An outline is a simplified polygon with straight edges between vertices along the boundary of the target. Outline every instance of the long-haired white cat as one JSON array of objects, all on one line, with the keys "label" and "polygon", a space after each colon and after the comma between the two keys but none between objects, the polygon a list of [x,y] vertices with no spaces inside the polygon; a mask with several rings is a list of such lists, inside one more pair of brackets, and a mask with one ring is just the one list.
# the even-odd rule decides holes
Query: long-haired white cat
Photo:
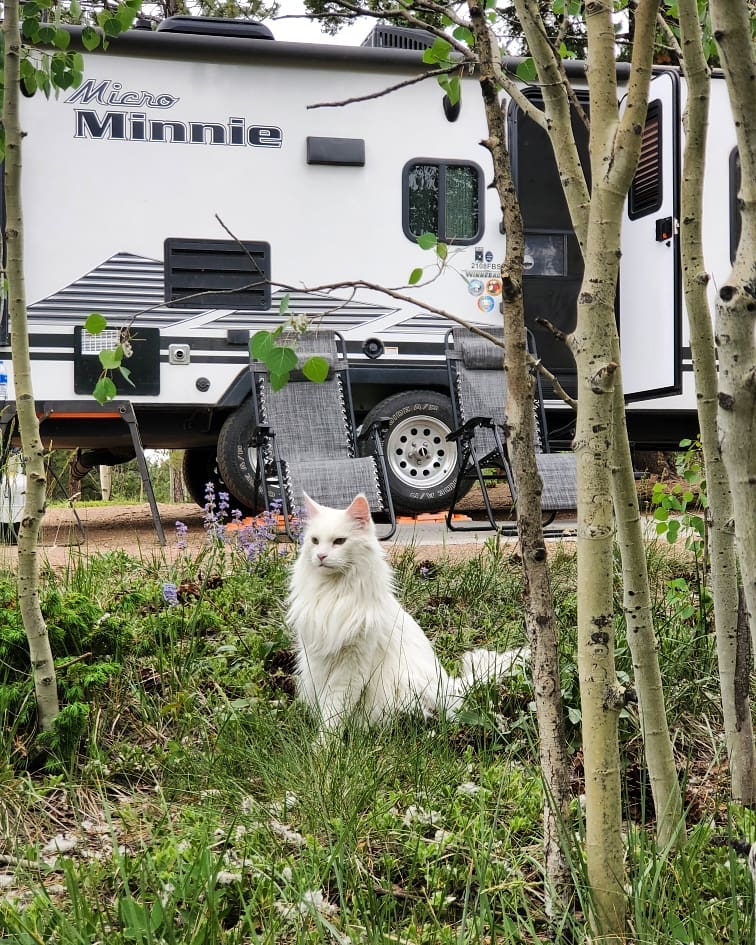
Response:
[{"label": "long-haired white cat", "polygon": [[495,652],[478,648],[464,655],[461,676],[452,677],[444,670],[423,630],[401,606],[394,592],[393,572],[377,539],[366,496],[359,494],[346,510],[328,509],[305,496],[308,519],[301,549],[292,571],[287,619],[294,638],[299,696],[319,715],[323,732],[339,728],[352,713],[372,724],[403,712],[421,711],[426,718],[439,712],[453,718],[466,692],[473,684],[508,673],[523,651]]}]

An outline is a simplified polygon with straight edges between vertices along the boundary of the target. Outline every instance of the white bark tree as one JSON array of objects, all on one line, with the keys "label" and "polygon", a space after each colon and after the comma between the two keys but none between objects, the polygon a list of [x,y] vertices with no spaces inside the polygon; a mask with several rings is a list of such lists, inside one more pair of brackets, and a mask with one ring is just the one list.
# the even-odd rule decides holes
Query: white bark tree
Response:
[{"label": "white bark tree", "polygon": [[11,329],[11,346],[16,394],[16,409],[27,481],[25,503],[18,536],[18,593],[19,607],[28,642],[40,727],[45,731],[51,729],[59,710],[55,668],[47,630],[39,600],[39,579],[38,538],[45,507],[46,477],[43,446],[40,437],[32,387],[25,293],[23,254],[23,219],[21,203],[22,133],[19,116],[21,44],[18,0],[10,0],[4,4],[3,32],[4,54],[4,88],[2,116],[5,133],[5,194],[6,214],[4,235],[6,254],[6,273],[8,284],[8,306]]},{"label": "white bark tree", "polygon": [[752,651],[756,653],[756,96],[756,64],[747,4],[730,0],[710,0],[712,26],[727,84],[735,125],[740,164],[741,184],[738,199],[741,227],[740,238],[732,270],[725,284],[718,288],[716,307],[716,336],[719,365],[718,421],[721,447],[732,493],[735,522],[736,545],[749,619]]},{"label": "white bark tree", "polygon": [[748,698],[747,657],[738,632],[739,599],[732,502],[728,476],[719,443],[717,408],[718,381],[713,321],[707,293],[709,278],[703,252],[703,189],[710,94],[710,72],[704,53],[697,0],[679,0],[680,55],[687,81],[687,100],[684,118],[685,136],[681,191],[680,237],[683,283],[690,332],[700,434],[706,474],[711,562],[711,583],[717,643],[718,668],[733,800],[750,805],[756,802],[756,757],[753,728]]}]

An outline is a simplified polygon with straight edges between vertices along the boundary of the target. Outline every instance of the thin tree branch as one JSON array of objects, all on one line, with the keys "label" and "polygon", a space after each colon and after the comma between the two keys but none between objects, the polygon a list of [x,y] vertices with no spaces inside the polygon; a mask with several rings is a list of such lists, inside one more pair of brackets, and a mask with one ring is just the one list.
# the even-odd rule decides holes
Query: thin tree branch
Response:
[{"label": "thin tree branch", "polygon": [[324,102],[307,105],[307,110],[322,108],[336,108],[371,100],[376,99],[435,77],[452,74],[460,70],[463,64],[455,63],[454,65],[425,72],[421,75],[385,88],[381,91],[369,93],[364,95],[333,102]]}]

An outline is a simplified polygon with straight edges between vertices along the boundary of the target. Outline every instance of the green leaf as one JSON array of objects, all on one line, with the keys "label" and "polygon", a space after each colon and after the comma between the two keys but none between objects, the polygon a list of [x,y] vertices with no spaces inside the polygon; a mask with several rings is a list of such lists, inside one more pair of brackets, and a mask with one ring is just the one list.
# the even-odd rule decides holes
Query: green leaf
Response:
[{"label": "green leaf", "polygon": [[55,27],[50,25],[41,25],[37,34],[36,41],[48,45],[52,45],[54,41],[57,31]]},{"label": "green leaf", "polygon": [[69,11],[71,16],[74,21],[78,21],[81,19],[82,9],[79,0],[71,0],[69,7]]},{"label": "green leaf", "polygon": [[94,399],[100,404],[104,404],[114,399],[117,393],[116,387],[111,378],[106,376],[99,379],[94,389],[93,394]]},{"label": "green leaf", "polygon": [[474,46],[474,36],[470,29],[464,26],[459,26],[454,30],[452,34],[455,39],[466,44],[472,49]]},{"label": "green leaf", "polygon": [[118,368],[120,373],[126,381],[128,383],[133,387],[136,386],[131,379],[131,370],[122,365]]},{"label": "green leaf", "polygon": [[117,8],[116,16],[122,32],[128,30],[131,26],[134,20],[136,13],[135,9],[131,6],[127,4],[123,4]]},{"label": "green leaf", "polygon": [[82,44],[87,51],[92,51],[97,48],[100,43],[100,35],[95,29],[90,26],[87,26],[82,30],[81,37]]},{"label": "green leaf", "polygon": [[437,37],[431,47],[423,52],[423,61],[429,64],[443,63],[448,61],[448,56],[452,46],[450,42],[440,37]]},{"label": "green leaf", "polygon": [[53,38],[52,43],[57,49],[66,50],[70,44],[70,34],[66,31],[62,29],[57,29]]},{"label": "green leaf", "polygon": [[415,268],[411,273],[408,280],[408,285],[414,285],[418,283],[421,279],[423,275],[423,268]]},{"label": "green leaf", "polygon": [[435,234],[427,232],[420,235],[417,239],[417,243],[420,248],[424,250],[429,250],[436,246],[437,242],[437,238]]},{"label": "green leaf", "polygon": [[302,366],[302,372],[309,380],[315,383],[321,383],[325,381],[328,375],[329,367],[329,363],[324,357],[314,356],[307,359]]},{"label": "green leaf", "polygon": [[297,357],[296,352],[292,348],[284,346],[276,346],[265,359],[266,366],[267,365],[271,375],[280,375],[287,374],[297,366]]},{"label": "green leaf", "polygon": [[28,19],[24,19],[21,26],[21,32],[23,37],[33,42],[37,41],[40,29],[40,24],[38,20],[34,18],[30,18]]},{"label": "green leaf", "polygon": [[461,85],[459,77],[457,75],[450,77],[446,89],[446,93],[449,99],[451,105],[455,105],[460,101],[461,95]]},{"label": "green leaf", "polygon": [[521,62],[516,69],[516,75],[521,81],[530,83],[537,79],[537,72],[533,58],[529,57]]},{"label": "green leaf", "polygon": [[36,92],[38,87],[37,82],[37,74],[35,69],[34,74],[22,78],[23,84],[26,94],[30,96]]},{"label": "green leaf", "polygon": [[87,318],[84,324],[84,328],[89,334],[96,335],[100,333],[107,328],[107,320],[101,313],[93,312]]},{"label": "green leaf", "polygon": [[119,368],[122,362],[123,356],[123,349],[120,345],[114,349],[106,349],[99,352],[98,357],[104,370],[114,370]]},{"label": "green leaf", "polygon": [[436,244],[435,250],[438,258],[442,260],[446,259],[448,255],[448,246],[444,243],[440,242]]},{"label": "green leaf", "polygon": [[285,387],[288,382],[290,377],[290,373],[286,372],[282,374],[274,374],[272,371],[269,376],[269,381],[273,391],[278,391]]},{"label": "green leaf", "polygon": [[568,707],[567,712],[569,720],[572,724],[576,725],[580,724],[582,718],[582,714],[580,709],[575,707]]},{"label": "green leaf", "polygon": [[279,314],[282,316],[286,315],[289,309],[290,299],[290,293],[285,293],[281,298],[279,304]]},{"label": "green leaf", "polygon": [[268,356],[274,345],[274,339],[271,332],[264,330],[259,330],[251,339],[249,345],[250,354],[254,359],[266,362]]}]

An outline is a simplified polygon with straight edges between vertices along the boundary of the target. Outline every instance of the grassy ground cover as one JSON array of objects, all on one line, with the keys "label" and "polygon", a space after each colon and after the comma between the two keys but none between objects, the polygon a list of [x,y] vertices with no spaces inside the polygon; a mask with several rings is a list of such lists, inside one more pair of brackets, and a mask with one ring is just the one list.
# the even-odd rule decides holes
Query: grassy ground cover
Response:
[{"label": "grassy ground cover", "polygon": [[[588,943],[581,847],[580,715],[575,662],[575,560],[571,552],[553,552],[551,569],[561,633],[562,683],[572,756],[575,802],[568,834],[577,893],[574,910],[549,924],[540,852],[542,796],[531,689],[526,674],[471,698],[459,722],[428,725],[409,718],[378,732],[348,731],[343,740],[315,748],[313,722],[295,701],[283,614],[288,563],[264,526],[231,530],[210,515],[207,544],[199,554],[185,549],[174,561],[133,558],[119,552],[82,558],[72,554],[68,568],[44,573],[42,602],[56,656],[63,709],[55,733],[36,733],[25,641],[15,602],[14,575],[0,572],[0,941],[28,945],[233,945],[271,943]],[[622,718],[627,860],[632,942],[650,944],[743,945],[754,941],[752,883],[745,864],[727,844],[728,839],[756,837],[754,815],[729,803],[709,605],[695,566],[653,544],[649,547],[661,660],[688,816],[688,842],[674,852],[654,850],[652,801],[644,773],[637,714],[631,708]],[[469,561],[423,562],[410,548],[395,561],[401,594],[449,667],[472,645],[507,647],[523,642],[522,582],[517,558],[491,544]],[[632,675],[617,586],[618,665],[625,679]]]}]

